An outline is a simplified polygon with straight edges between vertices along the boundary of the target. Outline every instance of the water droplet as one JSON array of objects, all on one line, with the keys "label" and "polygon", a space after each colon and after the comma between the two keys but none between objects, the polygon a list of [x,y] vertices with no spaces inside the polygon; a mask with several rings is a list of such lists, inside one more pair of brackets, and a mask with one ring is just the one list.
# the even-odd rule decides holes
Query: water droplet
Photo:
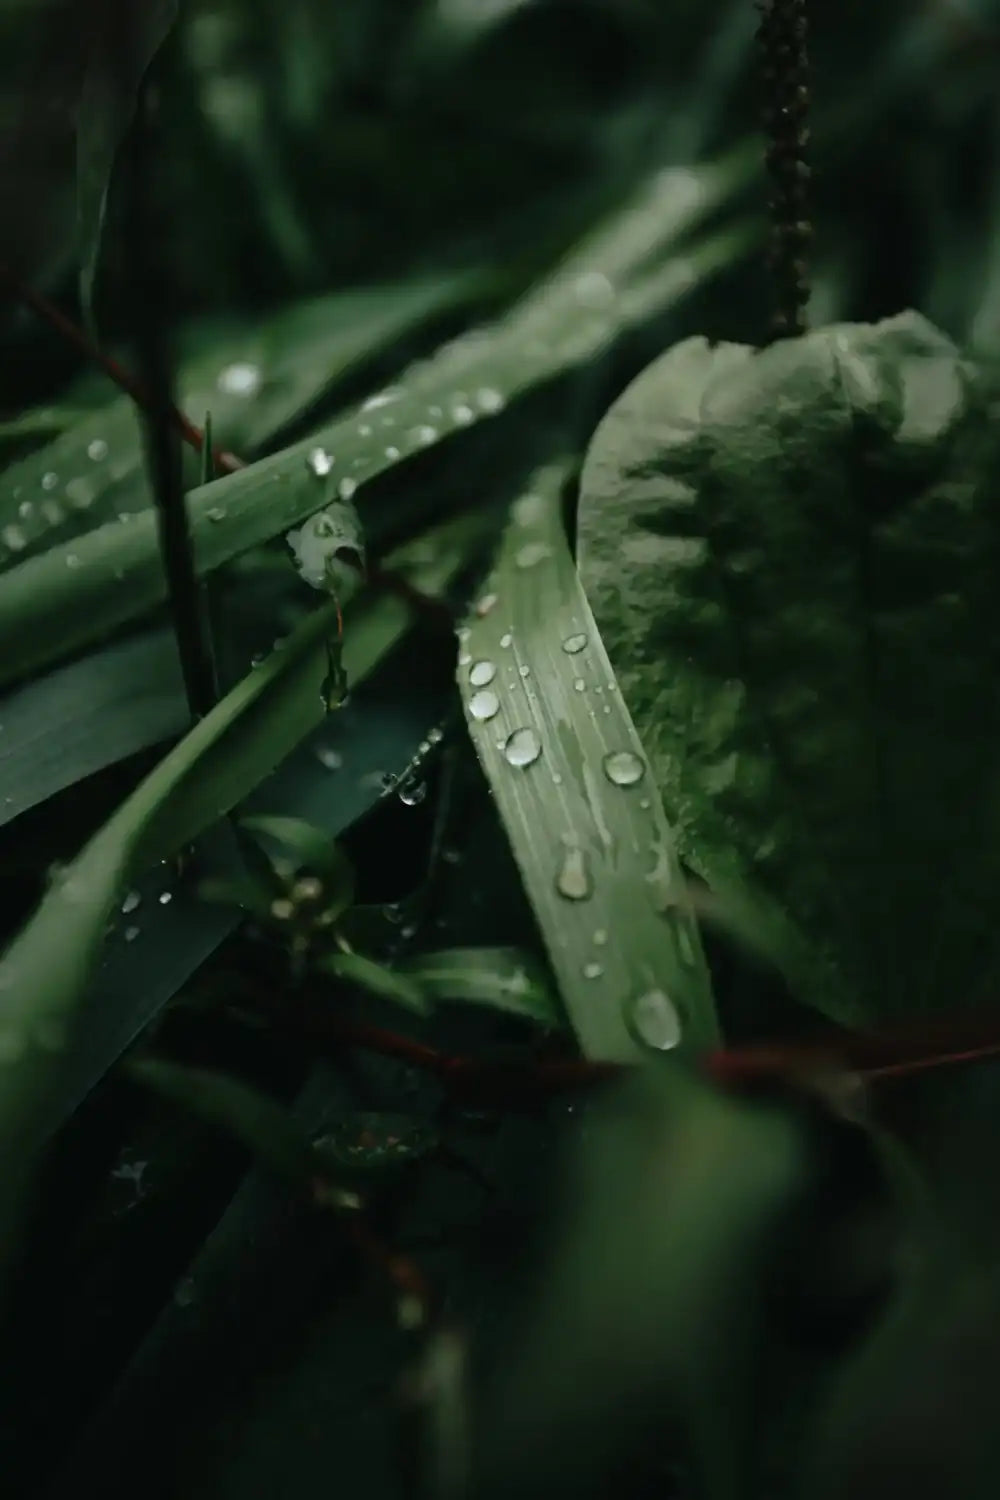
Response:
[{"label": "water droplet", "polygon": [[469,672],[469,679],[470,685],[476,688],[486,687],[496,676],[496,667],[493,662],[486,660],[479,660],[472,665]]},{"label": "water droplet", "polygon": [[463,667],[468,666],[471,662],[471,654],[467,651],[463,651],[458,655],[457,663],[459,667]]},{"label": "water droplet", "polygon": [[41,511],[44,519],[52,526],[58,526],[64,521],[65,515],[61,507],[56,501],[50,499],[42,502]]},{"label": "water droplet", "polygon": [[600,978],[603,973],[602,965],[594,961],[589,961],[583,967],[582,972],[585,979],[594,980]]},{"label": "water droplet", "polygon": [[310,451],[307,458],[307,467],[317,477],[323,478],[329,475],[332,470],[335,461],[332,455],[322,446],[317,446]]},{"label": "water droplet", "polygon": [[544,500],[538,493],[530,492],[516,499],[512,507],[512,514],[518,525],[527,526],[534,524],[539,520],[544,507]]},{"label": "water droplet", "polygon": [[399,448],[393,445],[385,447],[384,453],[387,460],[392,461],[398,460],[401,456]]},{"label": "water droplet", "polygon": [[542,744],[534,728],[524,727],[514,730],[507,738],[503,747],[503,753],[508,763],[514,767],[523,768],[535,763],[542,754]]},{"label": "water droplet", "polygon": [[531,667],[527,664],[520,664],[518,668],[518,673],[521,678],[525,679],[530,676]]},{"label": "water droplet", "polygon": [[138,937],[140,930],[138,926],[130,926],[124,930],[124,937],[125,941],[131,943]]},{"label": "water droplet", "polygon": [[565,653],[572,655],[577,654],[586,648],[587,642],[587,637],[585,633],[576,633],[565,638],[562,644],[562,648]]},{"label": "water droplet", "polygon": [[70,569],[77,569],[80,565],[80,559],[78,555],[74,553],[69,553],[66,557],[66,566]]},{"label": "water droplet", "polygon": [[631,1003],[630,1018],[635,1033],[639,1040],[649,1047],[659,1050],[668,1050],[677,1046],[681,1039],[681,1022],[677,1009],[662,990],[654,989],[643,994]]},{"label": "water droplet", "polygon": [[373,430],[370,424],[360,424],[358,430],[359,436],[367,438],[371,436]]},{"label": "water droplet", "polygon": [[167,905],[173,900],[173,893],[168,890],[161,893],[158,898],[159,905]]},{"label": "water droplet", "polygon": [[452,406],[451,412],[452,418],[457,425],[468,425],[475,420],[475,414],[472,408],[467,404],[463,402],[459,402]]},{"label": "water droplet", "polygon": [[499,712],[499,700],[493,691],[488,689],[474,694],[469,702],[469,712],[472,718],[479,722],[485,722],[493,718]]},{"label": "water droplet", "polygon": [[235,362],[224,368],[218,376],[217,385],[219,390],[231,395],[252,396],[259,390],[261,382],[261,373],[259,367],[249,362]]},{"label": "water droplet", "polygon": [[505,404],[505,399],[499,391],[493,388],[485,387],[477,391],[474,398],[481,412],[487,415],[492,415],[501,411]]},{"label": "water droplet", "polygon": [[95,462],[102,462],[107,456],[109,451],[107,442],[103,439],[99,438],[95,438],[88,444],[87,451],[88,458]]},{"label": "water droplet", "polygon": [[90,481],[83,478],[77,477],[70,480],[65,487],[66,499],[77,509],[85,509],[95,500],[96,492]]},{"label": "water droplet", "polygon": [[218,523],[225,519],[226,513],[225,508],[221,506],[212,506],[206,513],[208,520],[213,523]]},{"label": "water droplet", "polygon": [[22,501],[18,508],[18,514],[21,519],[27,519],[33,513],[33,503],[29,500]]},{"label": "water droplet", "polygon": [[135,891],[130,891],[122,902],[121,911],[124,915],[133,911],[140,905],[141,897],[139,893]]},{"label": "water droplet", "polygon": [[348,477],[341,480],[338,489],[341,500],[348,501],[353,497],[357,490],[357,482]]},{"label": "water droplet", "polygon": [[498,601],[498,596],[494,593],[488,593],[480,598],[475,607],[475,612],[478,617],[482,618],[488,615],[495,606]]},{"label": "water droplet", "polygon": [[597,271],[590,271],[579,276],[574,285],[574,292],[578,301],[586,307],[594,309],[606,309],[614,303],[616,294],[613,284],[605,274]]},{"label": "water droplet", "polygon": [[518,569],[525,570],[535,566],[551,555],[551,547],[545,542],[533,542],[527,544],[518,551],[515,557],[515,564]]},{"label": "water droplet", "polygon": [[333,748],[325,746],[320,746],[315,751],[316,757],[320,764],[329,771],[335,771],[341,769],[343,762],[343,756]]},{"label": "water droplet", "polygon": [[432,444],[437,440],[438,432],[434,426],[427,424],[423,424],[414,429],[412,435],[413,440],[420,445],[427,446]]},{"label": "water droplet", "polygon": [[500,638],[499,644],[502,648],[507,649],[511,646],[513,638],[512,633],[506,631]]},{"label": "water droplet", "polygon": [[361,410],[366,412],[377,409],[400,399],[402,392],[399,388],[388,388],[373,395],[363,403]]},{"label": "water droplet", "polygon": [[566,849],[562,865],[556,877],[556,886],[558,893],[570,900],[585,900],[591,893],[592,888],[584,850],[578,847],[570,847]]},{"label": "water droplet", "polygon": [[12,524],[4,527],[0,531],[0,538],[9,549],[16,552],[24,549],[28,543],[24,532],[19,526]]},{"label": "water droplet", "polygon": [[422,803],[427,795],[427,783],[415,775],[410,775],[402,780],[397,788],[397,794],[400,801],[407,806],[416,806]]},{"label": "water droplet", "polygon": [[604,929],[596,929],[593,934],[592,942],[597,946],[606,946],[608,939],[608,932]]},{"label": "water droplet", "polygon": [[53,471],[48,471],[42,476],[41,483],[42,490],[51,491],[58,485],[58,475]]},{"label": "water droplet", "polygon": [[603,763],[604,772],[608,780],[614,784],[623,787],[635,785],[642,779],[645,773],[645,766],[641,759],[631,751],[615,751],[605,756]]},{"label": "water droplet", "polygon": [[586,687],[585,680],[581,677],[574,679],[573,686],[576,691],[581,693],[585,691]]}]

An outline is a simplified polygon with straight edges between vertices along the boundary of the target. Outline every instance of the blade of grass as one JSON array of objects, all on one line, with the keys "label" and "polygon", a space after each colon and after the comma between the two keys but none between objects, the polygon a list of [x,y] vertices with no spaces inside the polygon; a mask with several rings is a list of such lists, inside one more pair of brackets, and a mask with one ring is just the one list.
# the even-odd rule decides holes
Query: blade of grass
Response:
[{"label": "blade of grass", "polygon": [[[317,610],[284,645],[231,691],[147,777],[51,887],[34,916],[0,960],[0,1058],[5,1086],[0,1092],[0,1155],[6,1166],[0,1180],[0,1265],[9,1251],[38,1143],[37,1134],[46,1099],[66,1049],[74,1016],[94,972],[108,918],[137,874],[183,846],[237,803],[323,716],[321,687],[326,670],[325,643],[337,611],[332,602]],[[348,669],[355,681],[384,653],[409,622],[407,606],[393,597],[368,602],[344,649]],[[438,528],[433,560],[419,570],[424,588],[442,588],[456,575],[488,530],[491,518],[473,514]]]},{"label": "blade of grass", "polygon": [[[431,446],[501,412],[511,401],[574,371],[588,368],[625,330],[666,309],[695,284],[741,254],[749,241],[745,227],[716,236],[658,270],[656,261],[679,236],[743,182],[750,168],[743,153],[722,166],[658,175],[629,209],[587,242],[546,283],[497,324],[454,341],[425,364],[411,367],[396,390],[383,392],[301,444],[192,492],[189,502],[198,573],[206,575],[240,553],[297,525],[338,495],[351,499],[359,487]],[[114,522],[20,564],[6,574],[0,592],[0,684],[31,672],[162,602],[165,588],[151,515],[144,511],[125,526]],[[331,459],[329,476],[319,480],[306,461],[317,446]]]},{"label": "blade of grass", "polygon": [[604,1061],[631,1061],[643,1054],[642,1039],[657,1047],[703,1048],[717,1042],[717,1023],[700,938],[662,805],[584,595],[562,526],[560,499],[571,466],[564,462],[539,471],[528,493],[516,502],[483,598],[462,629],[458,676],[470,733],[487,777],[536,917],[574,1031],[586,1057]]}]

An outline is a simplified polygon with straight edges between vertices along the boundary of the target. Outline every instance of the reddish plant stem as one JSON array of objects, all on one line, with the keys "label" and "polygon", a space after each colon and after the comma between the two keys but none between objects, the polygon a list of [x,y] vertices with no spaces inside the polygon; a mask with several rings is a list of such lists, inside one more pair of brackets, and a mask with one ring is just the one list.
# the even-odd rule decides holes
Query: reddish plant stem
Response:
[{"label": "reddish plant stem", "polygon": [[[83,355],[100,366],[114,383],[144,411],[150,410],[150,400],[140,382],[111,356],[107,354],[89,339],[86,333],[49,301],[17,276],[8,265],[0,263],[0,278],[17,297],[68,342],[78,349]],[[200,452],[204,443],[204,433],[177,408],[173,406],[171,414],[174,425],[185,442]],[[220,471],[230,474],[246,466],[241,460],[227,451],[215,448],[212,460]]]}]

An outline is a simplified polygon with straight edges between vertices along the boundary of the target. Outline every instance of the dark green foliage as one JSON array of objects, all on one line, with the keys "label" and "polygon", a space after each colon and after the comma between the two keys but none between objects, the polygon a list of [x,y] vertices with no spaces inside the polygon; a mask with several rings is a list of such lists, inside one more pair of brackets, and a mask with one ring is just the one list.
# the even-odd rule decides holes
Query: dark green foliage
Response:
[{"label": "dark green foliage", "polygon": [[[969,1056],[995,1051],[997,552],[997,11],[991,0],[771,0],[675,0],[0,0],[0,903],[0,1474],[18,1498],[441,1500],[815,1500],[993,1496],[1000,1478],[991,1395],[997,1348],[996,1066]],[[781,285],[768,288],[760,83],[780,151]],[[218,704],[192,729],[183,685],[201,596],[218,677]],[[191,523],[161,546],[139,403]],[[790,327],[802,294],[803,204],[811,218],[809,335],[762,351],[777,289]],[[809,16],[809,122],[786,37]],[[757,73],[752,37],[763,20],[774,78]],[[187,639],[167,614],[186,595]],[[98,325],[100,358],[75,323]]]}]

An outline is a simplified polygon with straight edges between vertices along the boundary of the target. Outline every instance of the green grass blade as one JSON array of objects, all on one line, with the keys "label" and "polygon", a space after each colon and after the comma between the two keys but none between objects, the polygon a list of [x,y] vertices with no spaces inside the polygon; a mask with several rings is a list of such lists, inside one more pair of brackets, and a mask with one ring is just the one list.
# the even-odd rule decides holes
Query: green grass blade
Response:
[{"label": "green grass blade", "polygon": [[470,733],[490,784],[578,1041],[587,1057],[605,1060],[632,1061],[643,1052],[639,1037],[658,1047],[705,1047],[717,1039],[716,1018],[700,939],[659,797],[578,578],[561,523],[560,496],[570,466],[556,464],[538,473],[529,492],[517,500],[484,595],[460,634],[459,680]]},{"label": "green grass blade", "polygon": [[[462,337],[407,372],[397,389],[383,392],[310,438],[246,469],[194,490],[188,500],[198,573],[207,574],[248,549],[294,527],[338,496],[350,499],[360,487],[435,444],[499,413],[516,399],[561,376],[589,365],[628,328],[669,307],[703,277],[746,247],[745,232],[716,238],[657,269],[657,262],[698,217],[708,212],[743,181],[748,167],[741,156],[720,167],[658,174],[624,213],[572,255],[544,285],[493,326]],[[166,587],[151,514],[146,510],[124,525],[114,522],[22,563],[4,576],[0,590],[0,684],[39,668],[163,602]],[[331,459],[329,476],[319,480],[306,461],[317,447]]]},{"label": "green grass blade", "polygon": [[[34,916],[0,960],[0,1061],[5,1086],[0,1092],[0,1154],[6,1166],[0,1181],[0,1258],[13,1227],[34,1154],[33,1127],[66,1046],[74,1014],[96,966],[107,922],[137,874],[190,841],[245,796],[322,717],[321,686],[326,670],[325,638],[334,627],[335,606],[331,603],[314,612],[280,650],[244,679],[161,762],[53,884]],[[409,626],[409,606],[394,597],[367,600],[347,628],[344,656],[352,681],[360,680]],[[432,560],[412,570],[411,581],[429,592],[445,587],[468,560],[470,548],[482,544],[489,517],[471,515],[437,528]],[[405,550],[393,562],[405,568]]]},{"label": "green grass blade", "polygon": [[458,948],[420,954],[398,963],[399,972],[418,984],[435,1003],[473,1004],[515,1015],[553,1029],[566,1027],[566,1016],[540,964],[531,955],[514,948]]}]

